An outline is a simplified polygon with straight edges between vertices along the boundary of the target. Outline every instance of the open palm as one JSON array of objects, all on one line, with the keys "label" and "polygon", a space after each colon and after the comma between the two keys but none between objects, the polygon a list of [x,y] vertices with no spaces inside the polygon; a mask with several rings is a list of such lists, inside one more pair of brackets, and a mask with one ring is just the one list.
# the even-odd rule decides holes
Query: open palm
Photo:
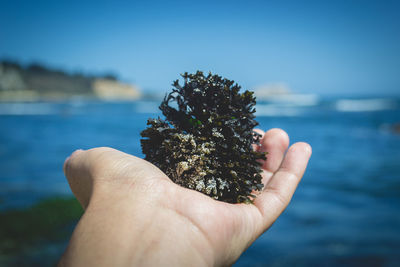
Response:
[{"label": "open palm", "polygon": [[[111,264],[129,265],[136,263],[144,265],[166,262],[179,265],[225,265],[232,264],[248,246],[272,225],[288,204],[304,172],[311,153],[311,147],[305,143],[296,143],[288,149],[289,139],[284,130],[272,129],[265,133],[258,130],[263,136],[259,149],[268,152],[267,161],[263,162],[263,182],[265,186],[262,192],[258,193],[253,204],[231,204],[214,200],[204,194],[178,186],[171,181],[166,175],[153,165],[141,159],[110,148],[100,148],[76,152],[65,162],[65,172],[73,192],[86,211],[74,232],[69,246],[60,264],[75,265],[94,264],[101,254],[101,260],[96,263],[105,266]],[[123,251],[128,255],[137,254],[141,257],[129,257],[130,261],[124,260]],[[150,250],[152,259],[143,259]],[[116,260],[116,247],[121,254],[120,258]],[[85,247],[84,255],[79,251]],[[111,257],[107,257],[107,253],[111,253]]]}]

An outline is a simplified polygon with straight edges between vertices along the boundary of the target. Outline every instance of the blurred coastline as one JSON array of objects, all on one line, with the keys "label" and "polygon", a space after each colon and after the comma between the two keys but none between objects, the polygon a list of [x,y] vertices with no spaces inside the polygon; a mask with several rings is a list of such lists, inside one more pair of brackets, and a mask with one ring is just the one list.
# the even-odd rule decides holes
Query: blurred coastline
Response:
[{"label": "blurred coastline", "polygon": [[141,90],[135,85],[127,84],[118,80],[116,76],[112,74],[94,75],[87,75],[80,73],[71,74],[64,71],[51,68],[36,63],[24,66],[13,61],[0,61],[0,102],[9,102],[13,101],[18,102],[24,101],[28,102],[41,101],[84,100],[103,100],[105,101],[136,100],[142,97]]}]

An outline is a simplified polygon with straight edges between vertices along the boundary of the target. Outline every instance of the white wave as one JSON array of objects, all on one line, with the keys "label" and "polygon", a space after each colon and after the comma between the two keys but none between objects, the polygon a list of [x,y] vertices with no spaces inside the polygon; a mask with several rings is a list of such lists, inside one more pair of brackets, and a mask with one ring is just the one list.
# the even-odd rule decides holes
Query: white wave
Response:
[{"label": "white wave", "polygon": [[266,104],[266,105],[265,105],[260,104],[256,105],[256,116],[283,116],[288,117],[297,116],[301,115],[302,112],[297,108],[291,107],[285,107],[277,105]]},{"label": "white wave", "polygon": [[283,104],[287,106],[314,106],[318,104],[319,103],[319,99],[317,95],[311,94],[284,94],[280,95],[272,95],[267,97],[261,98],[260,99],[260,100],[265,101],[272,103]]},{"label": "white wave", "polygon": [[336,111],[337,110],[343,112],[356,112],[375,111],[392,109],[396,108],[396,102],[390,99],[380,99],[376,98],[378,99],[344,99],[338,100],[335,104]]},{"label": "white wave", "polygon": [[57,113],[57,111],[54,106],[54,105],[47,103],[1,103],[0,106],[0,115],[49,115]]}]

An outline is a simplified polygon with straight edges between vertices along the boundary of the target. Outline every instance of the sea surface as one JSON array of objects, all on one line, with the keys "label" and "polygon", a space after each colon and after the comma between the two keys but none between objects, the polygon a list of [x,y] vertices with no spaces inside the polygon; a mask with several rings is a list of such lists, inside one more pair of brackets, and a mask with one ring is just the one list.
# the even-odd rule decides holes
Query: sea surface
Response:
[{"label": "sea surface", "polygon": [[[288,132],[292,142],[305,141],[313,146],[313,154],[306,173],[288,208],[270,229],[263,235],[241,256],[234,266],[400,266],[400,100],[395,98],[334,98],[330,97],[287,101],[258,102],[256,115],[262,129],[281,128]],[[156,102],[144,101],[125,103],[112,103],[80,101],[67,102],[19,103],[0,103],[0,211],[25,208],[46,198],[57,196],[72,196],[62,171],[62,164],[66,157],[76,149],[87,149],[100,146],[109,146],[143,158],[140,146],[140,131],[144,129],[148,118],[161,115]],[[65,247],[66,241],[53,249],[44,250],[42,257],[58,258]]]}]

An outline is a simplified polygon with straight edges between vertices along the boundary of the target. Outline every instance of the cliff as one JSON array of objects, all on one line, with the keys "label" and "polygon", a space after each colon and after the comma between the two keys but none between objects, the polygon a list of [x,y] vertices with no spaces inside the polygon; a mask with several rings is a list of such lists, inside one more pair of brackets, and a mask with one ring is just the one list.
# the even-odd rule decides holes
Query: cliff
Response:
[{"label": "cliff", "polygon": [[107,100],[137,100],[141,95],[139,89],[135,86],[121,83],[114,76],[110,75],[97,76],[78,74],[72,74],[57,70],[52,69],[36,64],[25,67],[13,62],[3,60],[0,64],[0,101],[25,101],[48,100],[61,100],[79,97],[80,98]]},{"label": "cliff", "polygon": [[92,86],[94,93],[99,99],[108,101],[123,100],[134,100],[139,99],[141,95],[139,90],[128,84],[125,84],[114,80],[106,79],[95,79],[92,84]]}]

